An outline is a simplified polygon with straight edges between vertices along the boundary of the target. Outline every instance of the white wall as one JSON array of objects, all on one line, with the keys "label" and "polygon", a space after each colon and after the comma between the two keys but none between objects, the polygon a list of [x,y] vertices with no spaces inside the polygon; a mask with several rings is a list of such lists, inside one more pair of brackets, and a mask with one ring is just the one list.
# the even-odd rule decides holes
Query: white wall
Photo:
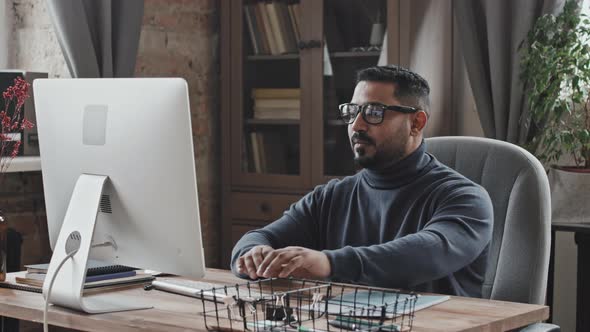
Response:
[{"label": "white wall", "polygon": [[67,67],[53,29],[44,0],[0,0],[0,69],[20,69],[30,71],[48,72],[50,77],[70,77]]},{"label": "white wall", "polygon": [[12,26],[11,17],[8,4],[8,0],[0,0],[0,69],[5,69],[11,67],[10,54],[12,30]]},{"label": "white wall", "polygon": [[13,58],[12,65],[14,68],[32,71],[47,72],[50,77],[70,77],[64,58],[52,25],[45,0],[5,0],[11,3],[10,11],[9,15],[13,16],[13,24],[12,29],[14,46],[11,52]]}]

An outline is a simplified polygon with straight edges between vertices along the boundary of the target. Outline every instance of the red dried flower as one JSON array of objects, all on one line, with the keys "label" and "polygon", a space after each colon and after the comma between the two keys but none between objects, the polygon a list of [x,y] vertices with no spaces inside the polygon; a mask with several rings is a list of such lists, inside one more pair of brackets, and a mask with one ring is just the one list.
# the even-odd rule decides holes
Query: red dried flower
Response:
[{"label": "red dried flower", "polygon": [[22,112],[22,108],[26,100],[29,96],[30,84],[18,76],[14,81],[14,84],[6,89],[2,94],[4,101],[4,109],[0,111],[0,176],[6,171],[12,159],[18,155],[19,149],[22,143],[20,140],[13,140],[13,134],[25,129],[29,129],[33,127],[33,123],[24,118]]},{"label": "red dried flower", "polygon": [[10,157],[13,158],[17,156],[18,154],[19,148],[21,144],[21,141],[16,141],[14,145],[11,154],[10,152]]},{"label": "red dried flower", "polygon": [[21,129],[30,129],[34,127],[34,124],[28,120],[27,119],[23,119],[21,126]]},{"label": "red dried flower", "polygon": [[[5,115],[2,120],[1,125],[2,125],[2,129],[7,128],[5,129],[10,129],[11,125],[11,117]],[[3,130],[2,132],[4,133],[5,131]]]}]

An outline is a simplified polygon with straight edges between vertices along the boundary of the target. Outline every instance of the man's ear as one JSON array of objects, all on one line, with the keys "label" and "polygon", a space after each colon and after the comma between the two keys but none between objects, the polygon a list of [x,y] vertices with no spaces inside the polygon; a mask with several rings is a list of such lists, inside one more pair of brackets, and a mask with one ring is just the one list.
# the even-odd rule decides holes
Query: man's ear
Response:
[{"label": "man's ear", "polygon": [[415,136],[421,133],[424,128],[426,125],[428,120],[428,116],[425,111],[419,110],[421,111],[416,112],[414,115],[412,122],[411,131],[411,135]]}]

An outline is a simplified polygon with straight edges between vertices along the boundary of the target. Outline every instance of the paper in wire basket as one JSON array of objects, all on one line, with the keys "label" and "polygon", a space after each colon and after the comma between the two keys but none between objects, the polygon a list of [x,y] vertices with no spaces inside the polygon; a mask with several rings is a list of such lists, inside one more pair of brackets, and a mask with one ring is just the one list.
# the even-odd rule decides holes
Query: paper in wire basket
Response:
[{"label": "paper in wire basket", "polygon": [[395,291],[385,291],[363,286],[337,286],[327,282],[290,278],[286,279],[274,278],[210,289],[203,292],[218,294],[227,293],[232,301],[218,301],[202,297],[204,321],[207,329],[212,331],[303,332],[344,331],[348,330],[363,331],[411,331],[417,297],[414,293],[405,294]]}]

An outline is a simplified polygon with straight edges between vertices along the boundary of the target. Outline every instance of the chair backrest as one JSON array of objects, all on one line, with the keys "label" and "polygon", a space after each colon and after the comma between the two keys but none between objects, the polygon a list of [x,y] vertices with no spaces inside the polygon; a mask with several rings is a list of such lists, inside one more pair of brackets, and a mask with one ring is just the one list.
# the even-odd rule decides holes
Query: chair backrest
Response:
[{"label": "chair backrest", "polygon": [[436,137],[426,139],[427,151],[440,161],[486,189],[491,197],[494,209],[494,220],[493,235],[483,289],[483,298],[538,304],[544,304],[549,261],[551,209],[549,185],[545,170],[539,161],[527,151],[515,145],[505,142],[491,139],[474,137]]}]

